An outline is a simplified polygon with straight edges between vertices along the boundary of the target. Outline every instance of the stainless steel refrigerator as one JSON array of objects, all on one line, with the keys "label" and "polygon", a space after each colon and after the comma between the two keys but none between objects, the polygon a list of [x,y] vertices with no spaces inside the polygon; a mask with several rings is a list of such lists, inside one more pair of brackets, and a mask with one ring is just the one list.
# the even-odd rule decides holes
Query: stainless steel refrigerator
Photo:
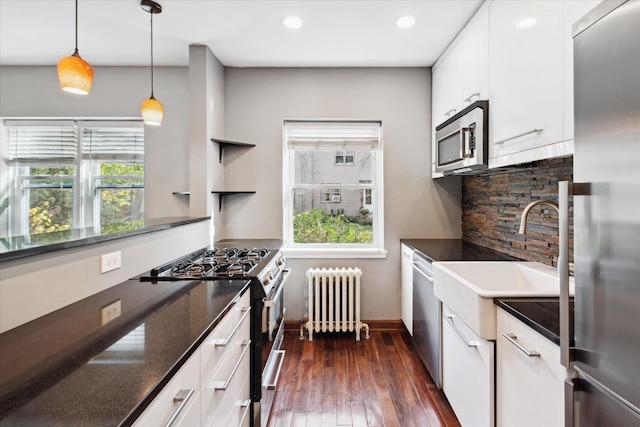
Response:
[{"label": "stainless steel refrigerator", "polygon": [[604,1],[574,25],[574,100],[575,122],[574,177],[575,316],[575,340],[569,352],[571,376],[566,383],[567,425],[592,426],[640,426],[640,0]]}]

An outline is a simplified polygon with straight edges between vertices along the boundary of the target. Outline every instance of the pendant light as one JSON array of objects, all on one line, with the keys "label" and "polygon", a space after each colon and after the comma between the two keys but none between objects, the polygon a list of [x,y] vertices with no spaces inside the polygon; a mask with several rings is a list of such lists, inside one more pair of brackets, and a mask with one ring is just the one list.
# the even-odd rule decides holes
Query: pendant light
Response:
[{"label": "pendant light", "polygon": [[78,49],[78,0],[75,0],[75,52],[70,56],[65,57],[60,60],[58,64],[58,75],[61,88],[67,92],[84,95],[88,94],[91,88],[94,74],[93,70],[90,65],[80,57]]},{"label": "pendant light", "polygon": [[155,2],[150,0],[141,0],[141,5],[142,9],[149,13],[151,17],[151,94],[150,98],[142,102],[141,109],[144,124],[160,126],[163,118],[164,109],[161,103],[155,99],[153,92],[154,85],[153,84],[154,69],[153,64],[153,15],[162,12],[162,6]]}]

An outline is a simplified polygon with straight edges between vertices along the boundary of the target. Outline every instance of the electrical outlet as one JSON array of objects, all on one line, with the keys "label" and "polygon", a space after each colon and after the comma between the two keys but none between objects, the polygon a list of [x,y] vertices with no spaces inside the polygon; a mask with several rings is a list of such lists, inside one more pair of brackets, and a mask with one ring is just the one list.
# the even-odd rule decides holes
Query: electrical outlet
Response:
[{"label": "electrical outlet", "polygon": [[103,255],[102,255],[100,259],[100,272],[103,273],[120,268],[121,266],[121,251]]},{"label": "electrical outlet", "polygon": [[101,325],[104,325],[109,322],[115,319],[121,315],[121,300],[118,300],[106,306],[101,308]]}]

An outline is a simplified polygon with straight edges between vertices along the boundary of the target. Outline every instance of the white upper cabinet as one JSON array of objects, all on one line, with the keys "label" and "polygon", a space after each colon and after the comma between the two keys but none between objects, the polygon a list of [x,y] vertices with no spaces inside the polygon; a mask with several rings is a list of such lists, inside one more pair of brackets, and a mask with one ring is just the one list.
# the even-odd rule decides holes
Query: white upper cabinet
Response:
[{"label": "white upper cabinet", "polygon": [[456,113],[460,108],[462,104],[462,94],[460,82],[462,78],[464,66],[463,57],[464,39],[458,38],[451,47],[449,51],[438,66],[433,72],[432,79],[432,88],[433,110],[432,115],[434,128]]},{"label": "white upper cabinet", "polygon": [[478,100],[486,100],[489,96],[489,7],[485,4],[478,11],[466,26],[463,32],[464,36],[464,49],[462,91],[462,107],[466,107],[471,103]]},{"label": "white upper cabinet", "polygon": [[547,158],[567,156],[573,154],[573,56],[572,25],[600,2],[599,0],[573,0],[569,1],[545,0],[527,1],[486,1],[436,64],[432,76],[432,130],[449,117],[478,99],[489,99],[489,167],[499,167],[530,162]]},{"label": "white upper cabinet", "polygon": [[[449,118],[475,101],[488,99],[489,93],[489,9],[488,4],[484,3],[436,64],[432,73],[432,140],[435,141],[435,128]],[[432,149],[432,165],[435,164],[435,149]],[[432,176],[442,176],[442,174],[437,174],[433,166]]]},{"label": "white upper cabinet", "polygon": [[433,100],[433,124],[434,128],[475,101],[488,98],[489,12],[487,5],[483,5],[448,49],[441,61],[437,65],[432,74]]},{"label": "white upper cabinet", "polygon": [[[556,156],[548,147],[563,140],[563,45],[562,41],[563,13],[563,1],[495,1],[490,4],[490,40],[491,52],[489,61],[490,75],[490,106],[489,149],[490,167],[519,163]],[[524,152],[538,150],[538,154]]]}]

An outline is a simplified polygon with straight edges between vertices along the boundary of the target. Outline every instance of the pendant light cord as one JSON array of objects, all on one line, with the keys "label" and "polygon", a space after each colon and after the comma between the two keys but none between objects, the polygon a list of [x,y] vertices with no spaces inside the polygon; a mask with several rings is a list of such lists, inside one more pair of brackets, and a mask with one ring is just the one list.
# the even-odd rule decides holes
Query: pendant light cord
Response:
[{"label": "pendant light cord", "polygon": [[151,98],[155,97],[154,96],[153,92],[154,84],[154,76],[153,55],[153,11],[150,12],[151,18],[150,16],[151,22]]},{"label": "pendant light cord", "polygon": [[78,0],[76,0],[75,3],[75,53],[78,54]]}]

